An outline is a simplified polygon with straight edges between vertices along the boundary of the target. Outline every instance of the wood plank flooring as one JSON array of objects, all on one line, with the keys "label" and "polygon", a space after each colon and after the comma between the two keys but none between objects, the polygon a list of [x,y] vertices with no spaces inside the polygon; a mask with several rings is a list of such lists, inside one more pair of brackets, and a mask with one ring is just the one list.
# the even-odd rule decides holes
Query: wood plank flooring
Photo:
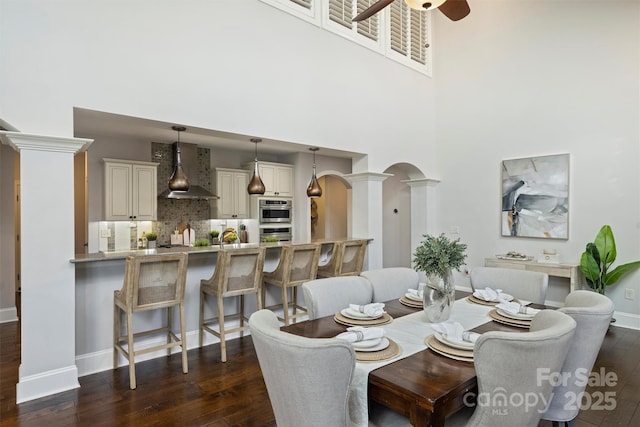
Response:
[{"label": "wood plank flooring", "polygon": [[[218,343],[189,351],[189,374],[182,374],[180,354],[136,364],[138,389],[129,390],[128,367],[86,376],[79,378],[81,388],[17,405],[15,403],[15,392],[20,361],[20,345],[19,322],[0,324],[0,423],[2,427],[63,426],[212,426],[217,427],[240,426],[275,426],[274,417],[250,337],[228,341],[228,363],[220,363],[220,351]],[[611,327],[605,339],[594,370],[604,369],[617,375],[618,381],[614,387],[588,388],[589,391],[615,392],[615,410],[581,410],[576,427],[640,426],[640,331]],[[551,426],[551,422],[540,422],[541,427]]]}]

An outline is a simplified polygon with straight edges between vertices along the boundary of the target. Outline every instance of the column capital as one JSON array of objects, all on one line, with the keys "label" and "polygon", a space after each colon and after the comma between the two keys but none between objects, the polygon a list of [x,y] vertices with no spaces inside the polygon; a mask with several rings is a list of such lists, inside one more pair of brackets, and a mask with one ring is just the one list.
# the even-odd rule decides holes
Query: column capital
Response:
[{"label": "column capital", "polygon": [[425,178],[421,178],[419,179],[415,179],[403,180],[399,182],[406,183],[408,186],[413,187],[420,187],[435,186],[440,183],[440,180],[434,179]]},{"label": "column capital", "polygon": [[381,182],[387,179],[388,177],[393,176],[393,174],[385,173],[365,172],[360,173],[348,174],[341,176],[345,179],[352,183],[355,182],[361,182],[365,181],[372,182]]},{"label": "column capital", "polygon": [[76,152],[85,150],[94,141],[91,139],[79,138],[59,137],[21,133],[22,132],[0,131],[0,135],[17,151],[26,150],[42,151],[59,152],[63,152],[75,154]]}]

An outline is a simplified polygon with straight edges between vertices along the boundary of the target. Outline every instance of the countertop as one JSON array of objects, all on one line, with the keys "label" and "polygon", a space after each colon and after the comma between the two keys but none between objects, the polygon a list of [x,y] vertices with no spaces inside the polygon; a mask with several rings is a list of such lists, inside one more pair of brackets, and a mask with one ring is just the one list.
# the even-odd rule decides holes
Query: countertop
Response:
[{"label": "countertop", "polygon": [[[154,249],[104,252],[81,254],[76,254],[74,258],[69,261],[72,263],[79,263],[100,261],[124,259],[129,256],[140,256],[181,252],[186,252],[190,255],[195,254],[214,253],[220,251],[221,245],[212,245],[214,246],[193,247],[181,246],[163,247]],[[234,249],[263,247],[267,249],[279,248],[285,245],[310,243],[309,241],[304,242],[300,241],[295,241],[291,242],[252,243],[224,244],[222,246],[225,250]],[[328,244],[346,240],[373,240],[369,238],[348,238],[337,238],[313,239],[311,243]]]}]

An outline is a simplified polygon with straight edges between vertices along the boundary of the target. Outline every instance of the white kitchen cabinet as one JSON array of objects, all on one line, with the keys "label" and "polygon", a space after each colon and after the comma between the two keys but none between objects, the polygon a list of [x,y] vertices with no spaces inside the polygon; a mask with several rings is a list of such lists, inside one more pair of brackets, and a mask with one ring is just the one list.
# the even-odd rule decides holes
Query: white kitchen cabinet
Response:
[{"label": "white kitchen cabinet", "polygon": [[293,197],[294,192],[293,177],[293,166],[291,165],[265,162],[259,162],[259,170],[260,176],[265,186],[265,192],[264,196],[289,197]]},{"label": "white kitchen cabinet", "polygon": [[151,221],[157,219],[157,163],[147,162],[141,162],[113,159],[103,159],[105,167],[105,186],[104,190],[105,202],[105,221]]},{"label": "white kitchen cabinet", "polygon": [[248,171],[235,169],[216,168],[214,177],[216,193],[220,198],[214,202],[214,217],[218,219],[244,219],[249,218],[250,197],[247,191],[247,187],[250,179]]}]

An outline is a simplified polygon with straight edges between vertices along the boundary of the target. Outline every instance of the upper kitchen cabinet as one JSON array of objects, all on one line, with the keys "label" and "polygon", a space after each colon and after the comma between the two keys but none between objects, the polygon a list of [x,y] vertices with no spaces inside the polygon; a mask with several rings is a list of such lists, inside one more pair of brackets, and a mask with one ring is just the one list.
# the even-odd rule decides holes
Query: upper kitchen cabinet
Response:
[{"label": "upper kitchen cabinet", "polygon": [[157,219],[157,163],[111,159],[103,159],[105,167],[105,221],[151,221]]},{"label": "upper kitchen cabinet", "polygon": [[259,162],[259,170],[260,176],[265,186],[265,192],[264,196],[289,197],[293,197],[294,193],[293,176],[293,166],[291,165],[265,162]]},{"label": "upper kitchen cabinet", "polygon": [[245,219],[250,217],[249,204],[250,199],[247,190],[249,179],[249,172],[244,170],[216,168],[214,177],[216,193],[220,198],[214,202],[214,217],[218,219]]}]

